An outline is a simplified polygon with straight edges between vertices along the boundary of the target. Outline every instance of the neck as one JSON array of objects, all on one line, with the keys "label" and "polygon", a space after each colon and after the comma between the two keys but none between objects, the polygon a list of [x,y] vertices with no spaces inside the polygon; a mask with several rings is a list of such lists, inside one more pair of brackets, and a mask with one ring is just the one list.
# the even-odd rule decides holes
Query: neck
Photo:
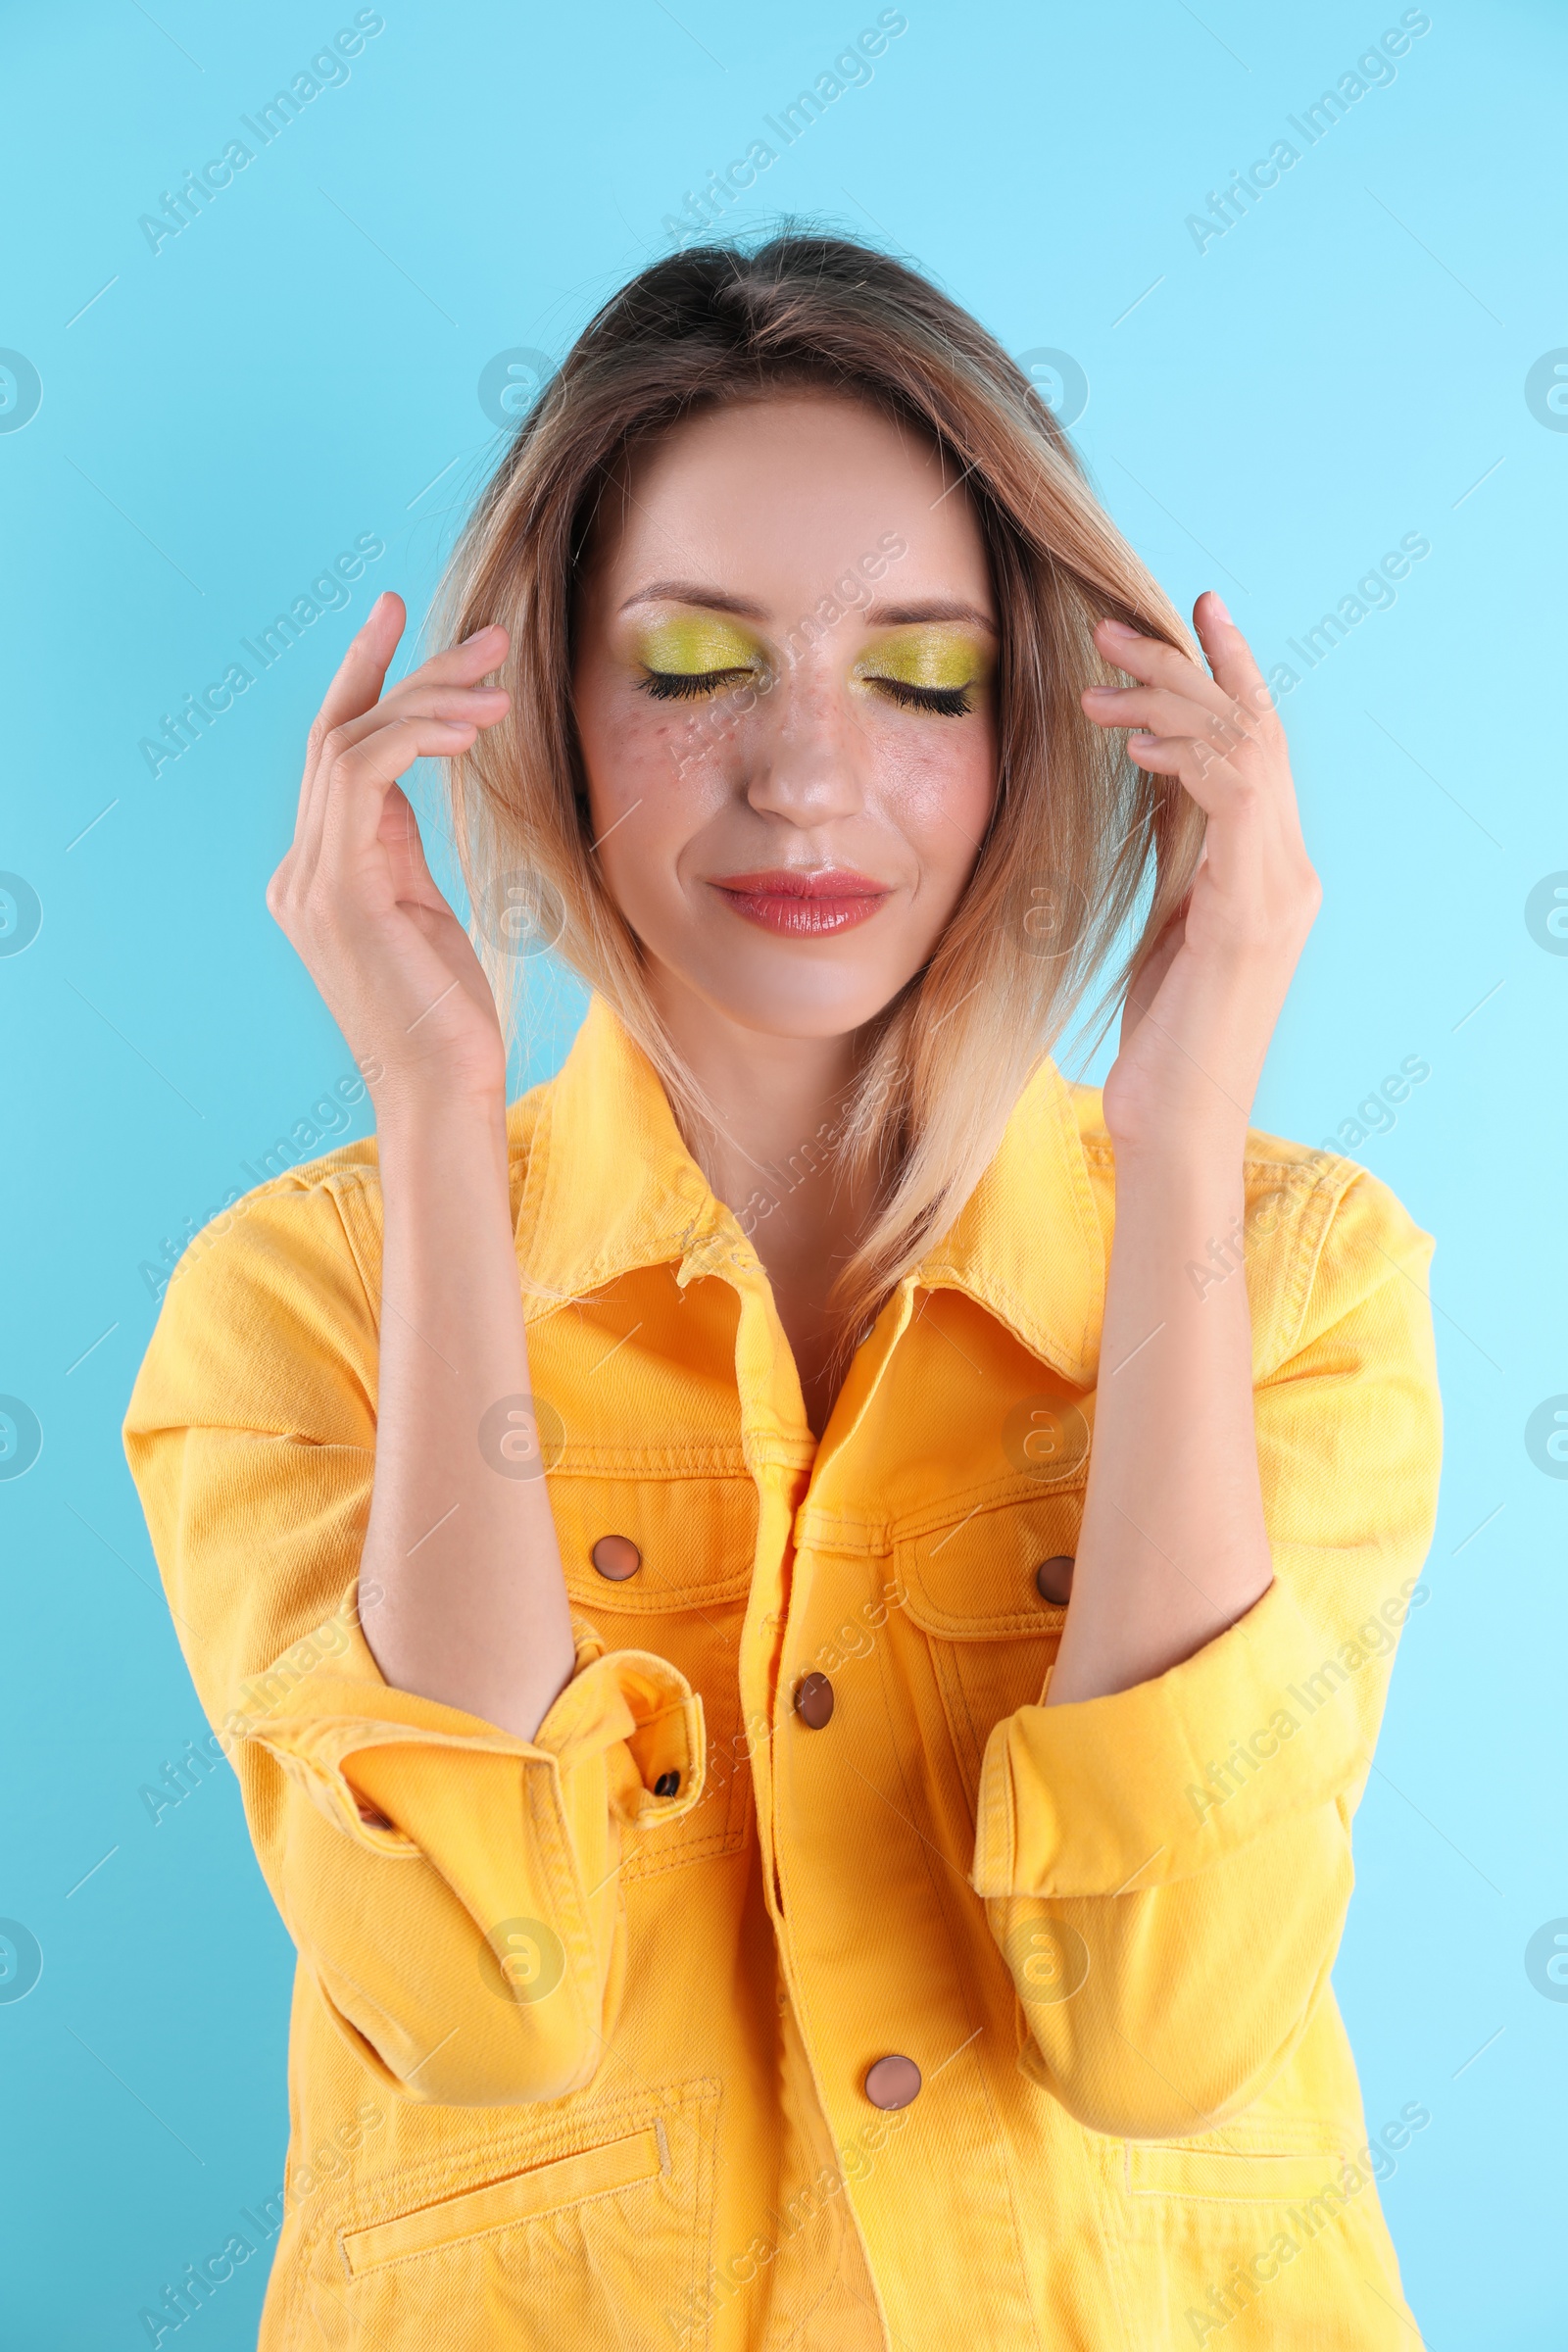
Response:
[{"label": "neck", "polygon": [[852,1185],[839,1179],[833,1145],[860,1060],[857,1034],[791,1038],[745,1028],[656,968],[650,975],[655,1003],[677,1052],[695,1077],[713,1117],[713,1130],[699,1140],[698,1154],[714,1193],[736,1213],[769,1278],[781,1322],[795,1356],[810,1428],[819,1435],[832,1402],[828,1362],[840,1326],[827,1295],[874,1207],[875,1175]]}]

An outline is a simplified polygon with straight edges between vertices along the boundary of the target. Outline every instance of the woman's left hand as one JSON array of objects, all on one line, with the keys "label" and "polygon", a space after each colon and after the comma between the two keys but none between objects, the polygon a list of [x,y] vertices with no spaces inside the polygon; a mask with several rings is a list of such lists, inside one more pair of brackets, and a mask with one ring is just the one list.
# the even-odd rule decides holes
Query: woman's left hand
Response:
[{"label": "woman's left hand", "polygon": [[1216,593],[1199,598],[1193,618],[1212,675],[1176,649],[1106,619],[1094,637],[1102,657],[1141,683],[1085,690],[1086,714],[1105,728],[1133,728],[1127,751],[1140,767],[1177,777],[1207,816],[1204,851],[1188,897],[1135,972],[1124,1009],[1119,1053],[1103,1088],[1103,1116],[1114,1142],[1125,1152],[1241,1148],[1266,1051],[1322,894],[1303,844],[1284,731],[1250,651]]}]

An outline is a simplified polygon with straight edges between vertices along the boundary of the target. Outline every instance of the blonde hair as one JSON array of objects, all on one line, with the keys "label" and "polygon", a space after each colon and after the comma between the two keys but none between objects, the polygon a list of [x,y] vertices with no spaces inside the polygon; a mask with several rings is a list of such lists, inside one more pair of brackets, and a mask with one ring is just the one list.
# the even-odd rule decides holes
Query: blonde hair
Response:
[{"label": "blonde hair", "polygon": [[602,307],[519,427],[458,541],[438,607],[442,643],[499,619],[509,628],[511,713],[449,771],[455,840],[477,918],[478,947],[514,1035],[524,969],[487,918],[502,879],[526,874],[561,926],[556,952],[607,1000],[662,1076],[677,1123],[700,1165],[720,1122],[655,1014],[638,943],[611,897],[595,858],[570,696],[573,610],[599,502],[636,444],[719,401],[806,385],[862,399],[932,438],[968,497],[985,540],[999,611],[999,776],[994,810],[964,896],[926,964],[868,1027],[857,1088],[834,1133],[833,1152],[846,1172],[876,1175],[876,1209],[834,1284],[843,1348],[962,1207],[995,1152],[1019,1095],[1116,949],[1149,887],[1147,916],[1100,1001],[1113,1009],[1139,957],[1185,898],[1201,848],[1202,814],[1173,779],[1147,775],[1081,710],[1081,689],[1117,680],[1092,644],[1093,624],[1109,615],[1191,652],[1182,620],[1095,499],[1067,438],[1014,362],[969,315],[904,264],[846,239],[787,233],[753,249],[714,243],[654,263]]}]

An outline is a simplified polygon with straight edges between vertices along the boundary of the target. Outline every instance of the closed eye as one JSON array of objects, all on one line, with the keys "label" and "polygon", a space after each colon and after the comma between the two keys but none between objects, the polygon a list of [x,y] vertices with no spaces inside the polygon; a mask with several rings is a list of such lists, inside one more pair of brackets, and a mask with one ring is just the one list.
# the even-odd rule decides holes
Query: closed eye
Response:
[{"label": "closed eye", "polygon": [[702,672],[671,672],[649,669],[639,683],[641,689],[656,699],[693,699],[711,694],[727,685],[751,678],[755,673],[748,665]]},{"label": "closed eye", "polygon": [[868,675],[864,683],[874,686],[902,706],[951,716],[967,715],[973,709],[969,685],[957,687],[935,687],[919,686],[897,678]]}]

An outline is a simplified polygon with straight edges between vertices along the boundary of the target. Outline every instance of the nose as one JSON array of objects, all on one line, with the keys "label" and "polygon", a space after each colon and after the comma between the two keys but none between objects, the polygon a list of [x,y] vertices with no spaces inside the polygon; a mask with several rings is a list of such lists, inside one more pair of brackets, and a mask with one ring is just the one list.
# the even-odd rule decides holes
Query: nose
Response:
[{"label": "nose", "polygon": [[787,672],[758,707],[758,724],[750,731],[747,792],[752,808],[805,829],[860,811],[864,804],[859,763],[864,755],[863,737],[842,683],[808,662]]}]

